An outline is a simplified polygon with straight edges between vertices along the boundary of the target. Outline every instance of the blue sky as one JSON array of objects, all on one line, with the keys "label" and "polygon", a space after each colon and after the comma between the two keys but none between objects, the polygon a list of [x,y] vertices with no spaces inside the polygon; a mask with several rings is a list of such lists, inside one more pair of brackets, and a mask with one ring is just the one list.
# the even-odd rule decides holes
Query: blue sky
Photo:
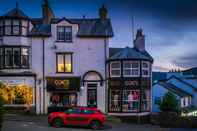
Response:
[{"label": "blue sky", "polygon": [[[110,47],[118,47],[133,46],[132,39],[132,17],[134,17],[134,25],[135,29],[139,28],[143,28],[146,39],[146,48],[149,52],[154,58],[154,70],[166,70],[174,68],[180,68],[182,69],[197,66],[197,36],[196,38],[197,30],[197,1],[191,0],[125,0],[49,0],[51,6],[55,13],[56,17],[79,18],[85,15],[87,18],[98,17],[98,9],[103,3],[107,6],[109,15],[111,19],[115,35],[110,42]],[[19,6],[28,16],[33,17],[41,17],[41,8],[42,0],[17,0],[19,2]],[[4,0],[0,0],[0,15],[2,15],[11,9],[15,7],[16,0]]]}]

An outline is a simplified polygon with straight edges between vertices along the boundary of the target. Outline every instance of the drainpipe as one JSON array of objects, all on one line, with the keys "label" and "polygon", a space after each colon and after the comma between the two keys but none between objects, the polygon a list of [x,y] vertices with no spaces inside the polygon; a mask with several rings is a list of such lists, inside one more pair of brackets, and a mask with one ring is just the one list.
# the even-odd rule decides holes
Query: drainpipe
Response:
[{"label": "drainpipe", "polygon": [[43,112],[45,115],[45,88],[46,90],[45,85],[45,40],[46,39],[42,38],[42,47],[43,51],[42,58],[43,56],[42,63],[43,61],[42,66],[43,70],[42,68],[43,72],[42,71],[43,74],[43,79],[42,77],[43,81]]},{"label": "drainpipe", "polygon": [[[105,78],[103,82],[105,82],[105,101],[107,101],[105,107],[105,112],[108,113],[108,101],[107,98],[108,100],[108,95],[107,82],[107,63],[106,65],[107,57],[107,48],[108,50],[107,46],[108,42],[107,44],[107,38],[104,38],[104,52],[105,60],[104,58],[105,68]],[[107,34],[107,31],[104,33]]]}]

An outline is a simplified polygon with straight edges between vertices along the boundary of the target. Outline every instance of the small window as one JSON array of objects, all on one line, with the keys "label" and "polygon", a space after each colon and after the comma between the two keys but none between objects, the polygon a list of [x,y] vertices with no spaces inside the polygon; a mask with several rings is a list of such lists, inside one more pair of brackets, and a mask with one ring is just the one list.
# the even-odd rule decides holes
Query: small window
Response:
[{"label": "small window", "polygon": [[0,20],[0,36],[4,35],[3,34],[3,22],[4,21]]},{"label": "small window", "polygon": [[81,112],[81,110],[79,109],[69,109],[65,111],[65,113],[72,114],[80,114]]},{"label": "small window", "polygon": [[57,72],[60,73],[71,73],[72,71],[72,54],[67,53],[63,54],[65,53],[59,53],[61,54],[57,54]]},{"label": "small window", "polygon": [[12,34],[11,31],[11,20],[5,20],[5,35],[11,35]]},{"label": "small window", "polygon": [[70,26],[58,26],[57,29],[57,41],[68,42],[72,42],[72,27]]},{"label": "small window", "polygon": [[134,77],[137,76],[135,77],[139,76],[140,72],[139,74],[139,62],[137,61],[125,61],[123,64],[123,75],[127,77],[134,76]]},{"label": "small window", "polygon": [[120,77],[121,73],[121,63],[119,62],[111,62],[110,65],[110,76],[113,77]]},{"label": "small window", "polygon": [[145,77],[149,77],[150,75],[150,73],[149,62],[144,62],[143,60],[142,65],[142,76]]}]

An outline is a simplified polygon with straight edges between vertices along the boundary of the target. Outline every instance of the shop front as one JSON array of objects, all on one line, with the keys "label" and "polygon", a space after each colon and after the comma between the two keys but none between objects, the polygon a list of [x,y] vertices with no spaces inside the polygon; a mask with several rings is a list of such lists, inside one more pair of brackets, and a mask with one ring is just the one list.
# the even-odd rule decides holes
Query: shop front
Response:
[{"label": "shop front", "polygon": [[137,113],[150,112],[150,88],[150,80],[148,79],[132,78],[112,78],[114,79],[109,79],[108,101],[109,105],[108,108],[108,112],[112,114],[118,114],[118,115],[126,113],[128,116],[128,113]]},{"label": "shop front", "polygon": [[80,77],[48,77],[47,80],[47,88],[49,99],[48,108],[48,112],[59,111],[61,111],[69,107],[77,106],[78,104],[78,98],[80,87]]},{"label": "shop front", "polygon": [[36,100],[36,92],[35,77],[33,76],[13,76],[1,76],[0,79],[0,95],[4,98],[5,102],[5,106],[6,110],[13,110],[21,112],[28,111],[35,112]]}]

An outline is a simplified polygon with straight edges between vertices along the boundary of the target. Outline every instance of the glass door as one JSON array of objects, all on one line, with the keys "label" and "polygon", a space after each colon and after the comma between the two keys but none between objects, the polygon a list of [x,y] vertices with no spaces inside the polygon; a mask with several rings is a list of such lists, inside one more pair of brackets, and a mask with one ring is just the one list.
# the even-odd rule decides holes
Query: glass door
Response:
[{"label": "glass door", "polygon": [[87,106],[90,107],[97,107],[97,84],[88,84],[87,87]]}]

